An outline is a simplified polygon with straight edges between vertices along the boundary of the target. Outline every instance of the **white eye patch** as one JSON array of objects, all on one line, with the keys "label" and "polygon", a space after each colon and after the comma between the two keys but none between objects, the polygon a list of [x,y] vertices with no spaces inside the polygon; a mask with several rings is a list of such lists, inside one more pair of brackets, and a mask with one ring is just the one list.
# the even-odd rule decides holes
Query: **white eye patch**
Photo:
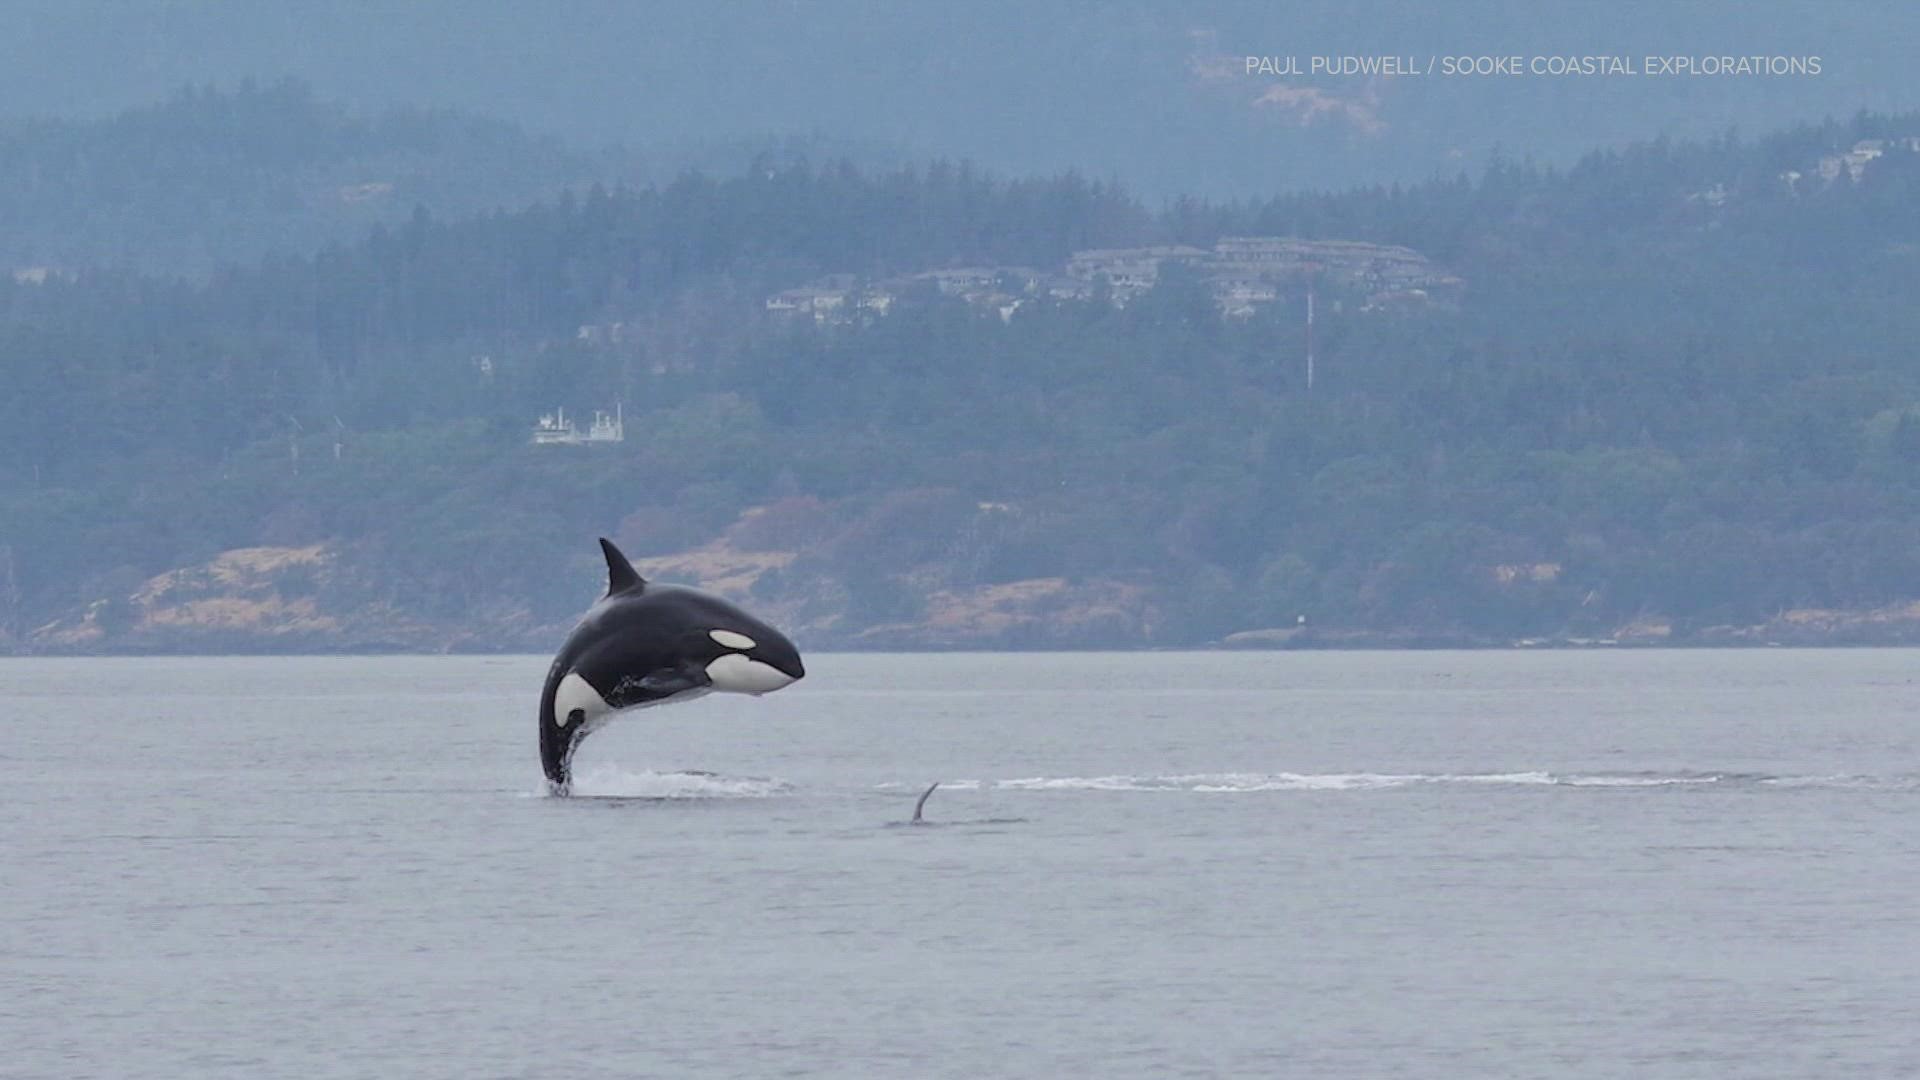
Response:
[{"label": "white eye patch", "polygon": [[726,647],[738,650],[749,650],[757,646],[755,640],[743,634],[725,629],[715,629],[710,631],[709,636],[717,643]]}]

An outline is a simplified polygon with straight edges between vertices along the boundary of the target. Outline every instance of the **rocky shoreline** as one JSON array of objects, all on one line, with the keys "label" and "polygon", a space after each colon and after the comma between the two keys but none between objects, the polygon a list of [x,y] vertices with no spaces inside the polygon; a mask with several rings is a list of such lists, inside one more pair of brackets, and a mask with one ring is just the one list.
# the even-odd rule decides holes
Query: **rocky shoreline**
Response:
[{"label": "rocky shoreline", "polygon": [[[1312,626],[1249,628],[1209,641],[1174,641],[1159,629],[1153,596],[1142,584],[1106,579],[1078,581],[1053,576],[960,590],[935,589],[914,617],[862,623],[850,617],[843,584],[825,580],[774,601],[753,601],[809,648],[830,651],[1094,650],[1209,649],[1254,650],[1361,649],[1498,649],[1906,646],[1920,644],[1920,600],[1864,610],[1802,609],[1784,611],[1759,624],[1687,626],[1650,614],[1601,634],[1505,638],[1465,630]],[[0,655],[61,656],[113,655],[470,654],[545,652],[566,635],[571,618],[540,618],[525,607],[502,602],[460,621],[426,619],[374,598],[331,547],[314,546],[233,549],[204,564],[157,574],[127,596],[98,598],[64,618],[0,642]],[[762,574],[789,566],[791,555],[732,550],[717,542],[689,552],[638,562],[650,577],[690,582],[746,601]]]}]

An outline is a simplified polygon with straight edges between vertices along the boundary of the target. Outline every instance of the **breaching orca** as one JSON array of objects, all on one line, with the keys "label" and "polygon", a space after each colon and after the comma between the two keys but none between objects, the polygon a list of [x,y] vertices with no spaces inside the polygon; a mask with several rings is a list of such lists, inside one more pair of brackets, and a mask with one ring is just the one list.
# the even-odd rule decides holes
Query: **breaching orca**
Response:
[{"label": "breaching orca", "polygon": [[646,583],[612,542],[601,538],[609,575],[608,593],[588,611],[565,642],[550,668],[541,697],[539,724],[541,757],[550,792],[569,794],[571,757],[584,737],[617,712],[694,698],[715,691],[761,695],[788,685],[805,675],[799,652],[784,635],[720,598],[694,589]]}]

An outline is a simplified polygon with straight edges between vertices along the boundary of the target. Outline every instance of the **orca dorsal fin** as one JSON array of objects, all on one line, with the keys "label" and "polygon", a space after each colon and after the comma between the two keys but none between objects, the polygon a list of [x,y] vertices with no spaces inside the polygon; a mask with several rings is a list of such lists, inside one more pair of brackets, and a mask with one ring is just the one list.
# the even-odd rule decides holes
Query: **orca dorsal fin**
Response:
[{"label": "orca dorsal fin", "polygon": [[599,541],[607,563],[609,584],[607,596],[630,591],[637,592],[644,590],[646,582],[636,571],[626,557],[609,539],[602,537]]}]

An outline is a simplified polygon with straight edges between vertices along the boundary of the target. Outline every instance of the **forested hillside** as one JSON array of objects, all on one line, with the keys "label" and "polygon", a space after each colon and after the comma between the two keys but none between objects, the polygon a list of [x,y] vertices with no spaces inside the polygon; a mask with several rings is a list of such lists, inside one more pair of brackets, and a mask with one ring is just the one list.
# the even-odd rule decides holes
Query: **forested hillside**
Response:
[{"label": "forested hillside", "polygon": [[[1078,175],[1012,180],[947,163],[892,171],[765,161],[740,174],[587,191],[478,217],[422,205],[358,241],[191,279],[98,270],[0,282],[0,631],[13,648],[534,647],[594,593],[597,532],[619,536],[662,575],[734,589],[798,628],[803,645],[1185,645],[1261,628],[1308,629],[1294,640],[1502,641],[1530,637],[1726,640],[1817,630],[1835,640],[1905,635],[1920,588],[1920,186],[1920,117],[1867,116],[1751,141],[1641,145],[1552,172],[1501,161],[1474,177],[1228,205],[1186,200],[1155,208]],[[1245,317],[1224,317],[1210,284],[1170,263],[1150,290],[1121,305],[1106,290],[985,307],[909,276],[949,267],[1058,269],[1086,249],[1213,244],[1250,235],[1404,244],[1466,282],[1458,301],[1388,304],[1331,275],[1316,280],[1315,383],[1305,385],[1304,291],[1282,287]],[[847,283],[902,281],[886,305],[797,320],[768,310],[769,295],[837,275]],[[620,406],[626,439],[605,445],[531,446],[537,416]]]},{"label": "forested hillside", "polygon": [[94,121],[46,120],[0,126],[0,266],[62,274],[99,266],[130,267],[165,276],[203,276],[219,265],[255,261],[265,253],[307,254],[330,242],[358,240],[372,223],[401,219],[420,203],[461,215],[524,205],[609,172],[609,163],[568,151],[555,140],[535,138],[506,123],[447,111],[395,110],[368,117],[316,99],[304,85],[289,81],[232,90],[188,87],[158,105]]}]

